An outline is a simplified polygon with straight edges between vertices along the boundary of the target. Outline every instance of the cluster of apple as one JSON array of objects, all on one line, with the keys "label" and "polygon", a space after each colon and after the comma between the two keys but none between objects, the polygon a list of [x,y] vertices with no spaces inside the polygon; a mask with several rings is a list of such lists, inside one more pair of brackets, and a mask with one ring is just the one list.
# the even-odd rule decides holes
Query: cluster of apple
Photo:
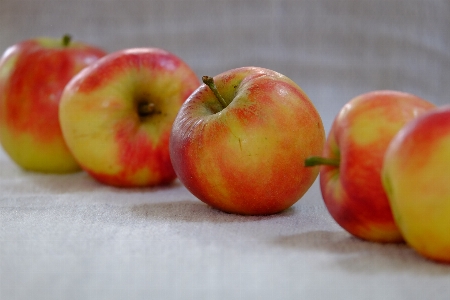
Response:
[{"label": "cluster of apple", "polygon": [[362,239],[377,242],[399,242],[405,240],[421,254],[439,261],[450,261],[450,186],[445,172],[450,168],[450,107],[440,108],[413,95],[394,91],[377,91],[358,96],[345,105],[336,118],[327,139],[320,115],[308,97],[298,85],[284,75],[264,68],[244,67],[230,70],[213,77],[204,76],[201,83],[191,68],[175,54],[156,48],[133,48],[110,53],[91,45],[73,41],[66,35],[62,40],[49,38],[26,40],[7,49],[0,61],[0,141],[6,153],[19,165],[27,170],[51,173],[65,173],[83,170],[101,183],[119,187],[153,186],[167,184],[178,178],[192,194],[202,201],[222,211],[247,215],[272,214],[288,209],[305,194],[319,174],[322,194],[330,214],[345,230]]},{"label": "cluster of apple", "polygon": [[182,103],[200,84],[193,71],[179,57],[160,49],[128,49],[114,53],[107,53],[98,47],[81,42],[72,41],[69,35],[62,39],[46,38],[37,38],[21,42],[7,49],[0,61],[0,141],[6,153],[19,165],[27,170],[50,173],[66,173],[84,170],[102,183],[126,187],[163,184],[172,181],[176,176],[170,164],[168,146],[171,124]]},{"label": "cluster of apple", "polygon": [[450,106],[437,107],[433,104],[414,95],[395,91],[373,91],[356,97],[348,102],[341,110],[334,120],[325,145],[322,156],[310,157],[304,163],[309,166],[321,165],[320,176],[320,187],[325,204],[329,212],[338,224],[347,231],[358,238],[374,242],[387,243],[406,242],[419,253],[426,257],[437,261],[450,262],[450,183],[448,175],[450,168]]},{"label": "cluster of apple", "polygon": [[265,68],[245,67],[231,70],[213,77],[203,77],[203,85],[190,67],[174,54],[155,48],[135,48],[109,53],[87,43],[75,42],[66,36],[62,39],[38,38],[21,42],[7,49],[0,62],[0,141],[6,153],[19,165],[27,170],[51,173],[65,173],[83,170],[101,183],[119,187],[157,186],[170,183],[177,177],[199,199],[223,211],[242,214],[272,214],[285,210],[301,198],[318,176],[319,168],[304,167],[304,160],[308,157],[321,154],[325,141],[325,134],[321,118],[312,103],[302,89],[286,76]]}]

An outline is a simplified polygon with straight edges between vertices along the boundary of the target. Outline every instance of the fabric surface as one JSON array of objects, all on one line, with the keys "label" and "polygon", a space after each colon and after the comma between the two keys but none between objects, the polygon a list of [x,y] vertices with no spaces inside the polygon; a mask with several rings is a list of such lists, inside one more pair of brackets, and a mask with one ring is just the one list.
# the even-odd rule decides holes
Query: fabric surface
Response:
[{"label": "fabric surface", "polygon": [[[83,172],[67,175],[45,175],[22,171],[0,149],[0,299],[360,299],[447,299],[450,292],[450,266],[427,261],[404,244],[387,245],[364,242],[350,236],[335,223],[324,206],[317,181],[303,198],[290,209],[278,215],[257,217],[226,214],[210,208],[191,195],[179,181],[168,187],[140,189],[117,189],[99,184]],[[413,93],[438,105],[449,103],[450,53],[450,2],[445,0],[379,0],[249,0],[193,0],[111,1],[0,0],[0,51],[24,39],[40,35],[61,36],[68,31],[76,38],[102,47],[110,52],[126,48],[151,46],[169,50],[186,61],[198,75],[215,75],[232,68],[249,65],[265,67],[285,74],[301,86],[319,110],[327,131],[340,108],[355,95],[375,89],[393,89]]]}]

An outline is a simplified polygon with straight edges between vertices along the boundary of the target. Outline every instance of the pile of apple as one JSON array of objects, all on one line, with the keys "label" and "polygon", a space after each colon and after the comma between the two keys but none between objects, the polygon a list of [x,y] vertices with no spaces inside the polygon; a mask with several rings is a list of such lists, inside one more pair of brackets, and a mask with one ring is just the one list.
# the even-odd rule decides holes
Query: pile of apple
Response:
[{"label": "pile of apple", "polygon": [[394,91],[376,91],[358,96],[346,104],[335,119],[327,140],[320,115],[308,97],[298,85],[282,74],[264,68],[248,67],[233,69],[213,77],[204,76],[201,83],[191,68],[175,54],[156,48],[135,48],[109,53],[91,45],[73,41],[66,35],[63,39],[41,38],[23,41],[7,49],[0,61],[0,141],[6,153],[25,170],[50,173],[65,173],[83,170],[100,183],[120,187],[156,186],[171,183],[178,177],[190,192],[202,201],[225,212],[247,215],[261,215],[277,213],[289,208],[305,194],[320,173],[320,186],[326,206],[337,223],[356,237],[375,242],[406,242],[423,255],[437,261],[450,262],[450,186],[446,172],[450,167],[450,106],[440,108],[413,95]]}]

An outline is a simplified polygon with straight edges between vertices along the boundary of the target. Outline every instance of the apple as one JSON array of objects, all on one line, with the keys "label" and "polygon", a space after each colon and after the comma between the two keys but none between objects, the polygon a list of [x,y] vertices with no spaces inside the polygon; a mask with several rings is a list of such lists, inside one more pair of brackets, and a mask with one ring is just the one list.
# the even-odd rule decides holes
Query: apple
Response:
[{"label": "apple", "polygon": [[67,147],[63,138],[59,122],[58,112],[61,93],[68,82],[81,70],[106,54],[102,49],[80,42],[72,42],[70,36],[66,35],[61,39],[42,37],[23,41],[8,48],[4,53],[0,61],[0,142],[6,152],[14,162],[26,170],[51,173],[64,173],[78,171],[80,168]]},{"label": "apple", "polygon": [[318,175],[319,168],[306,168],[303,164],[304,158],[322,153],[325,138],[325,134],[321,118],[313,104],[299,86],[287,77],[272,70],[256,67],[244,67],[230,70],[213,77],[203,76],[203,83],[188,99],[181,108],[174,122],[170,142],[170,156],[176,173],[179,179],[192,194],[205,203],[224,212],[247,215],[266,215],[280,212],[288,208],[298,201],[310,187]]},{"label": "apple", "polygon": [[406,242],[414,249],[423,256],[436,261],[450,263],[450,186],[449,181],[450,159],[450,106],[446,105],[430,111],[405,125],[392,140],[385,154],[382,170],[382,182],[388,196],[395,220]]},{"label": "apple", "polygon": [[95,179],[104,184],[120,187],[154,186],[171,183],[176,177],[170,159],[168,145],[172,124],[182,104],[201,83],[191,68],[177,56],[162,49],[154,48],[133,48],[122,50],[109,54],[83,70],[68,83],[62,94],[59,113],[62,132],[69,148],[82,168]]},{"label": "apple", "polygon": [[332,125],[321,157],[311,157],[306,160],[304,164],[311,166],[321,165],[320,176],[320,186],[323,199],[330,214],[339,225],[351,234],[363,240],[382,243],[393,242],[402,242],[403,238],[394,220],[387,196],[381,183],[381,170],[385,152],[390,142],[397,132],[408,122],[425,112],[433,109],[435,105],[414,95],[398,91],[380,90],[362,94],[350,100],[339,112]]}]

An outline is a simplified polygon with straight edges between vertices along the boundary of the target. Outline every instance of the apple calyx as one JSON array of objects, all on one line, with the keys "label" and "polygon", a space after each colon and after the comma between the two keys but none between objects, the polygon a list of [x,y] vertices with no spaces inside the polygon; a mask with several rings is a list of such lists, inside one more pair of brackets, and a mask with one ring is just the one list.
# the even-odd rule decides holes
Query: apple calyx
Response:
[{"label": "apple calyx", "polygon": [[224,110],[229,104],[221,95],[218,90],[214,82],[214,81],[213,77],[207,76],[202,76],[202,80],[212,91],[222,106]]},{"label": "apple calyx", "polygon": [[64,47],[68,47],[70,43],[72,38],[70,34],[65,34],[62,39],[62,46]]},{"label": "apple calyx", "polygon": [[143,119],[144,119],[156,113],[158,113],[158,111],[157,111],[154,103],[149,101],[142,101],[137,104],[137,112],[140,118]]},{"label": "apple calyx", "polygon": [[324,165],[339,167],[340,165],[340,159],[338,158],[328,158],[317,156],[312,156],[305,159],[305,167],[311,167],[315,166]]}]

